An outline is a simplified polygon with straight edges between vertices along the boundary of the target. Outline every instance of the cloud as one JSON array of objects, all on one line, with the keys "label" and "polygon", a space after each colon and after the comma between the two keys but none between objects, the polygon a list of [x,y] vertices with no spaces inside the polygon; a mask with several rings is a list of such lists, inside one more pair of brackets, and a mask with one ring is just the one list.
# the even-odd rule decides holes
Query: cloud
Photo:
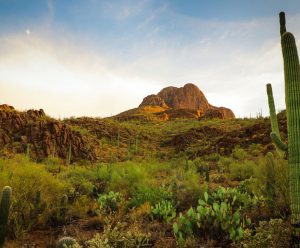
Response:
[{"label": "cloud", "polygon": [[145,8],[148,3],[148,0],[141,0],[137,2],[135,1],[126,1],[122,2],[116,1],[104,1],[101,5],[102,13],[109,16],[121,21],[135,16],[141,13]]},{"label": "cloud", "polygon": [[[86,115],[93,116],[108,116],[137,106],[146,95],[156,93],[162,88],[170,85],[179,86],[189,82],[196,83],[213,105],[229,107],[239,116],[253,116],[262,110],[264,115],[268,114],[267,99],[265,89],[266,83],[272,83],[277,109],[284,109],[284,96],[283,71],[278,22],[275,18],[264,18],[240,22],[223,22],[215,20],[206,21],[198,18],[184,16],[172,12],[164,5],[151,15],[144,15],[143,22],[131,29],[132,33],[127,37],[128,43],[116,35],[110,43],[102,47],[103,43],[87,42],[89,37],[75,36],[70,32],[56,30],[55,35],[35,31],[33,35],[26,36],[18,34],[0,37],[0,91],[2,103],[9,103],[20,109],[37,108],[44,108],[46,112],[55,117],[78,116]],[[107,5],[108,15],[112,14],[117,20],[126,19],[142,14],[148,1],[138,6]],[[288,22],[288,30],[293,30],[299,42],[300,32],[297,25],[300,20],[300,16],[290,16]],[[40,26],[34,30],[43,30]],[[83,38],[86,42],[81,46]]]},{"label": "cloud", "polygon": [[62,117],[73,115],[80,116],[84,115],[97,116],[108,116],[126,110],[135,106],[138,102],[131,100],[144,93],[135,80],[125,78],[121,78],[108,68],[109,62],[102,58],[86,51],[82,51],[74,47],[50,42],[46,40],[37,38],[32,36],[14,36],[0,40],[3,45],[2,50],[3,55],[0,59],[0,78],[1,102],[11,104],[20,109],[37,108],[44,108],[46,112],[55,117],[61,116]]},{"label": "cloud", "polygon": [[50,24],[52,23],[54,19],[55,13],[54,3],[53,0],[47,0],[48,14],[48,23]]}]

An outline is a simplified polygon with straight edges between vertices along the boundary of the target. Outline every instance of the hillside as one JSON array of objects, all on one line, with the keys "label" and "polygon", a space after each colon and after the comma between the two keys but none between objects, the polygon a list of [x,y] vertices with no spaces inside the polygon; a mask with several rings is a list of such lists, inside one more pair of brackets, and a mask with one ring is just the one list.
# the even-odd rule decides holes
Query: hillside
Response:
[{"label": "hillside", "polygon": [[[101,161],[106,162],[112,158],[117,161],[125,161],[130,156],[142,159],[150,153],[154,156],[164,153],[166,157],[172,157],[177,151],[186,152],[191,157],[199,156],[217,151],[223,155],[228,155],[237,145],[247,149],[251,144],[259,144],[263,146],[265,151],[273,149],[269,135],[270,131],[270,124],[268,119],[213,119],[209,120],[190,118],[183,118],[183,114],[177,119],[167,121],[155,117],[160,108],[151,106],[140,108],[133,113],[140,118],[124,118],[125,115],[132,116],[131,110],[117,116],[103,119],[85,117],[56,120],[47,116],[43,110],[30,110],[23,112],[17,111],[12,106],[0,105],[0,144],[1,154],[8,157],[15,153],[24,153],[28,152],[30,157],[40,162],[47,157],[58,157],[66,160],[71,146],[71,162],[86,160],[95,163]],[[286,121],[284,115],[280,115],[281,131],[286,132]],[[178,110],[187,113],[191,113],[186,110]]]}]

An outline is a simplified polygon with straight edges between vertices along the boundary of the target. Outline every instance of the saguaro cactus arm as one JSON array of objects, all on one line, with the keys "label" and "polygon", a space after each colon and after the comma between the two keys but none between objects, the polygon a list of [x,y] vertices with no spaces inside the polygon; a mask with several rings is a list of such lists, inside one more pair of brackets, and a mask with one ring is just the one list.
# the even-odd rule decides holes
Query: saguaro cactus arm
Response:
[{"label": "saguaro cactus arm", "polygon": [[280,151],[286,151],[287,149],[287,145],[281,141],[280,135],[277,118],[276,113],[274,100],[273,95],[271,83],[266,85],[267,91],[268,99],[270,118],[271,126],[272,130],[271,137],[272,141],[275,143],[278,153],[281,155]]},{"label": "saguaro cactus arm", "polygon": [[285,14],[284,12],[280,12],[279,14],[280,22],[280,31],[281,37],[286,31],[286,25]]},{"label": "saguaro cactus arm", "polygon": [[280,137],[274,132],[270,132],[272,133],[270,135],[272,140],[276,146],[276,148],[280,150],[281,151],[287,151],[288,149],[287,143],[286,145],[285,143],[281,141]]}]

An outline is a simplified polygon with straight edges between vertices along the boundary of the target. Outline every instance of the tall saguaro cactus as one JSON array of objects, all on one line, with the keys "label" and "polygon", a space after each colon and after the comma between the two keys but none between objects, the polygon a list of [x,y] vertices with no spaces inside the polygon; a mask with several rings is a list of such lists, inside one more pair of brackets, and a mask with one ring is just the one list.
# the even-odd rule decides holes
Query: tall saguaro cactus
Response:
[{"label": "tall saguaro cactus", "polygon": [[[284,12],[280,12],[280,24],[281,42],[284,66],[285,90],[285,96],[287,119],[288,141],[288,159],[290,171],[290,194],[291,200],[290,204],[291,212],[292,236],[292,247],[300,247],[300,70],[298,54],[295,39],[292,33],[286,32],[285,21],[285,16]],[[280,138],[273,132],[276,141],[280,143]]]},{"label": "tall saguaro cactus", "polygon": [[5,238],[6,234],[8,217],[9,213],[10,203],[11,194],[12,190],[11,187],[7,186],[3,188],[2,193],[2,197],[0,205],[0,248],[4,247]]}]

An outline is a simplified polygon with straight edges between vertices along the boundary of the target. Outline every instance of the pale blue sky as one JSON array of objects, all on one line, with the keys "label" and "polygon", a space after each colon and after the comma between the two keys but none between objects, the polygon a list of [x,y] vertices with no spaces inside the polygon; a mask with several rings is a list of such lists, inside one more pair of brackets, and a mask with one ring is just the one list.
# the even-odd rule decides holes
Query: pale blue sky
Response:
[{"label": "pale blue sky", "polygon": [[234,0],[194,1],[174,0],[165,1],[151,0],[129,1],[69,0],[0,0],[0,95],[1,103],[8,103],[20,109],[37,108],[44,108],[46,112],[55,117],[78,116],[108,116],[138,106],[144,96],[157,92],[162,88],[170,85],[181,86],[189,82],[196,83],[213,105],[230,107],[239,116],[256,115],[261,109],[264,114],[268,114],[265,90],[265,83],[273,83],[278,110],[284,108],[283,80],[278,18],[278,13],[282,10],[287,13],[287,28],[300,38],[300,0],[251,0]]}]

